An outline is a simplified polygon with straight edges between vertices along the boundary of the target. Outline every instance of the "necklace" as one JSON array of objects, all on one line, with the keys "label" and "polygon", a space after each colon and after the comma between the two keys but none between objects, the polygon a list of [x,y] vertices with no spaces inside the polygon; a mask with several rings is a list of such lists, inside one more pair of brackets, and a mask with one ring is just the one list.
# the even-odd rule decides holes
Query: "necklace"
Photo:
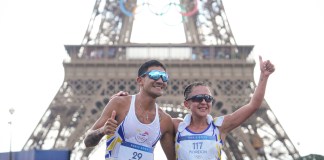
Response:
[{"label": "necklace", "polygon": [[[145,112],[140,103],[140,108],[142,111],[143,114]],[[148,113],[146,111],[146,116],[145,117],[147,121],[148,119]]]}]

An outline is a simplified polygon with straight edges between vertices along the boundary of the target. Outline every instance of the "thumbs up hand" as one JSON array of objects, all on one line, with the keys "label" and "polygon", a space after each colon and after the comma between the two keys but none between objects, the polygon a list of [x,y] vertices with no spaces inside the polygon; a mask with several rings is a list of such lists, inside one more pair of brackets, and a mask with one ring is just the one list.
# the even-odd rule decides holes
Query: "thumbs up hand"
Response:
[{"label": "thumbs up hand", "polygon": [[275,71],[275,66],[268,60],[263,61],[262,57],[260,56],[259,55],[259,60],[261,72],[266,76],[269,76],[271,74]]},{"label": "thumbs up hand", "polygon": [[108,135],[113,134],[114,134],[118,125],[117,121],[115,119],[116,115],[116,111],[114,110],[113,110],[110,118],[108,118],[108,119],[105,124],[104,123],[103,130],[104,134]]}]

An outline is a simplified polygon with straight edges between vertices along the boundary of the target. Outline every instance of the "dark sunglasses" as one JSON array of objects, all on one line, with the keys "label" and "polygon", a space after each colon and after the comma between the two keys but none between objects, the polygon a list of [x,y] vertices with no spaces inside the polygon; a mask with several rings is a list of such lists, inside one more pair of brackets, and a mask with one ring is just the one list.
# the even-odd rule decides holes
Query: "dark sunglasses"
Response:
[{"label": "dark sunglasses", "polygon": [[187,99],[186,100],[186,101],[191,100],[194,102],[199,102],[199,103],[203,101],[204,100],[208,103],[212,102],[214,99],[212,96],[203,94],[198,94],[200,95],[196,95],[191,97]]},{"label": "dark sunglasses", "polygon": [[168,82],[168,74],[165,72],[157,70],[153,70],[146,72],[141,75],[141,77],[146,76],[144,75],[148,75],[149,78],[155,80],[155,81],[161,78],[162,78],[163,83],[164,82]]}]

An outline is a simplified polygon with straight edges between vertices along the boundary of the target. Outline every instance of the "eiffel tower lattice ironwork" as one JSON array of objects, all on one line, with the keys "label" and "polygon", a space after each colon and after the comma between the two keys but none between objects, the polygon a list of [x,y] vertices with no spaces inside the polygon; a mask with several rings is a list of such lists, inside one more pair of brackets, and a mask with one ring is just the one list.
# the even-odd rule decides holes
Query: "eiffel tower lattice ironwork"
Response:
[{"label": "eiffel tower lattice ironwork", "polygon": [[[108,102],[111,95],[121,90],[127,91],[131,94],[137,93],[137,85],[135,80],[138,66],[150,58],[160,59],[166,65],[171,78],[165,95],[157,99],[159,105],[173,117],[181,117],[188,111],[183,108],[183,88],[191,82],[199,80],[208,82],[217,100],[213,105],[212,114],[214,116],[231,113],[249,101],[255,87],[253,72],[255,62],[249,56],[254,46],[243,46],[237,45],[227,19],[223,5],[221,0],[180,0],[179,5],[171,0],[167,7],[179,7],[185,34],[185,43],[171,44],[155,44],[131,43],[131,36],[135,14],[134,10],[140,6],[138,0],[96,0],[90,21],[81,45],[64,45],[71,59],[64,61],[65,77],[64,82],[28,140],[24,146],[23,150],[34,149],[44,149],[48,147],[54,149],[70,149],[74,159],[86,159],[93,149],[86,149],[83,143],[84,134],[100,115],[101,111]],[[268,105],[264,99],[260,109],[242,125],[233,131],[227,138],[224,151],[228,160],[259,159],[298,159],[300,155],[287,135]],[[150,7],[149,0],[141,6]],[[154,13],[160,17],[162,13]]]}]

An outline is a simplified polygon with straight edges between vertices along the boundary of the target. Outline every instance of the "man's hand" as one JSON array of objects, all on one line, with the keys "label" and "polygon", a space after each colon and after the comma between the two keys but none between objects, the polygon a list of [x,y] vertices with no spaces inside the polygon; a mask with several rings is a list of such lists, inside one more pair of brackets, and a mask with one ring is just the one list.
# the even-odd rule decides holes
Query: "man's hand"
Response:
[{"label": "man's hand", "polygon": [[269,60],[263,61],[261,56],[259,56],[259,60],[261,73],[262,74],[265,76],[269,76],[271,74],[275,71],[275,67],[274,66]]},{"label": "man's hand", "polygon": [[118,125],[117,121],[115,120],[116,112],[117,111],[113,110],[110,118],[108,118],[108,119],[104,125],[103,128],[103,133],[107,135],[112,134],[114,134]]},{"label": "man's hand", "polygon": [[95,130],[89,130],[85,138],[84,143],[86,147],[92,147],[97,145],[104,135],[107,135],[114,134],[117,127],[117,122],[115,119],[116,115],[116,111],[114,110],[113,109],[111,116],[102,127]]}]

